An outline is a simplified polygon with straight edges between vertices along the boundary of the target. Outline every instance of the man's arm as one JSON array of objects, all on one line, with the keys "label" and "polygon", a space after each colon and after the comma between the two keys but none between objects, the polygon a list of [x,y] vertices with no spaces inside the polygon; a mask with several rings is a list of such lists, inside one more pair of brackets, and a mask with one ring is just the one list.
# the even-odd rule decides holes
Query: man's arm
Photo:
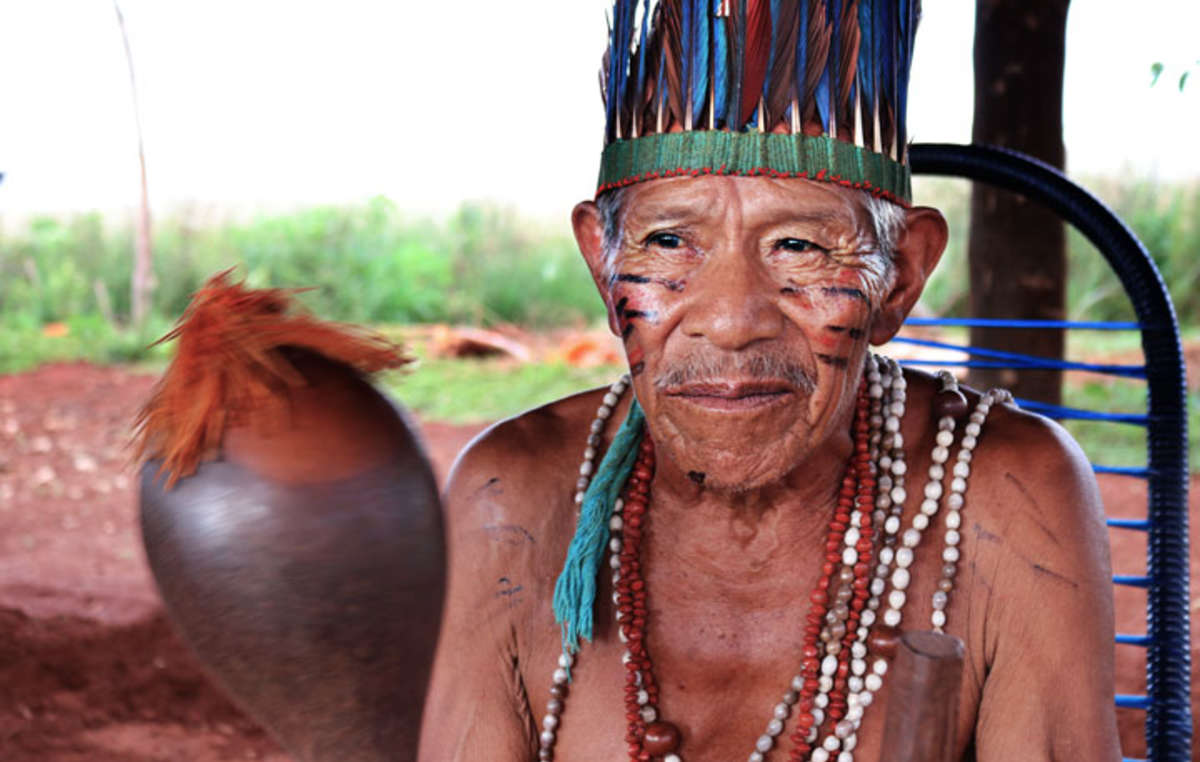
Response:
[{"label": "man's arm", "polygon": [[982,435],[977,465],[994,458],[1003,467],[990,469],[976,489],[986,486],[994,515],[1002,528],[1001,541],[993,546],[995,573],[986,624],[985,646],[988,668],[976,730],[976,750],[978,762],[1114,760],[1121,758],[1115,720],[1113,682],[1114,626],[1109,548],[1098,490],[1088,462],[1073,440],[1057,425],[1032,416],[1007,413],[996,423],[1005,426],[984,450],[988,432]]},{"label": "man's arm", "polygon": [[530,543],[524,542],[520,532],[509,531],[503,491],[499,482],[498,440],[504,438],[493,429],[461,456],[450,477],[443,502],[446,511],[449,575],[445,613],[423,718],[419,760],[426,762],[451,762],[455,760],[533,760],[536,740],[524,685],[517,667],[517,624],[514,620],[513,587],[504,583],[529,565]]}]

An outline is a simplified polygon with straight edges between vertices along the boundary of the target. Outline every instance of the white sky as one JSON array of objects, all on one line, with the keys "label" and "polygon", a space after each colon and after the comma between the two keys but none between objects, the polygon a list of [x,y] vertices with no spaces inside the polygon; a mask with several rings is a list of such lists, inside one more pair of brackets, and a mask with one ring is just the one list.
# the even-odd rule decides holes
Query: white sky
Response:
[{"label": "white sky", "polygon": [[[152,203],[159,212],[183,204],[222,207],[350,201],[384,193],[406,208],[441,213],[467,198],[490,198],[538,215],[560,214],[594,189],[602,124],[596,74],[605,35],[605,0],[522,0],[518,2],[404,2],[269,0],[123,0],[141,93]],[[111,210],[135,204],[138,195],[135,138],[123,50],[111,0],[0,0],[0,186],[0,214],[97,208]],[[1132,171],[1172,179],[1200,178],[1200,66],[1183,94],[1174,85],[1180,71],[1199,57],[1200,4],[1191,0],[1138,0],[1135,14],[1124,0],[1073,0],[1068,34],[1065,127],[1070,171],[1082,174]],[[974,3],[969,0],[925,0],[910,101],[910,133],[917,141],[968,141],[972,109],[971,48]],[[1150,63],[1164,60],[1169,70],[1156,88],[1148,87]]]}]

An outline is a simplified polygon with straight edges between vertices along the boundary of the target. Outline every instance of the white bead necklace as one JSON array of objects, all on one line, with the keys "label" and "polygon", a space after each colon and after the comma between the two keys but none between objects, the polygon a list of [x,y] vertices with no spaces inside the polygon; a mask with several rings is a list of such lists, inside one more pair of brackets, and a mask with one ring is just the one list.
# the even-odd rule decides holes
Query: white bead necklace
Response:
[{"label": "white bead necklace", "polygon": [[[578,513],[581,509],[584,497],[594,471],[598,448],[602,440],[601,434],[617,403],[631,382],[631,377],[626,373],[612,384],[603,399],[590,426],[589,434],[579,471],[573,503]],[[542,719],[542,729],[539,736],[539,760],[547,762],[553,759],[553,752],[561,715],[564,710],[570,669],[574,664],[574,657],[564,651],[559,657],[557,666],[552,675],[551,696],[546,705],[546,712]],[[622,501],[618,498],[614,507],[614,513],[619,514]],[[620,519],[618,515],[611,521],[619,527]]]},{"label": "white bead necklace", "polygon": [[[942,554],[944,564],[938,588],[932,595],[931,623],[936,632],[943,632],[946,621],[946,612],[956,570],[954,566],[960,556],[959,550],[961,517],[971,454],[991,406],[997,402],[1012,401],[1008,391],[994,389],[982,395],[964,430],[947,504],[946,529]],[[944,416],[939,419],[924,496],[919,510],[902,536],[902,546],[894,551],[895,570],[890,574],[891,586],[883,619],[884,624],[897,629],[902,619],[902,612],[911,578],[910,568],[923,531],[939,510],[939,501],[943,493],[942,482],[956,423],[954,417]],[[858,727],[863,707],[869,705],[882,686],[883,677],[888,670],[888,660],[878,657],[862,684],[862,690],[849,696],[847,718],[856,711],[855,732]],[[841,746],[844,750],[836,762],[852,762],[854,756],[845,754],[856,744],[856,732],[848,735]],[[945,370],[938,373],[943,392],[957,391],[957,380]],[[815,752],[811,758],[812,762],[824,762],[829,758]],[[822,747],[831,752],[838,749],[827,746]],[[881,562],[880,567],[887,567],[887,562]]]}]

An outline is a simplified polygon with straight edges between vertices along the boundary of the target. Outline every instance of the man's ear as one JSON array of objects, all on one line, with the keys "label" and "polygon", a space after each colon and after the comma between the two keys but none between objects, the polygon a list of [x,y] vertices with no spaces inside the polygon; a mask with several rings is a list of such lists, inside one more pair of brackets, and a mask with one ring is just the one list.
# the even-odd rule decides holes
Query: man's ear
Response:
[{"label": "man's ear", "polygon": [[871,328],[870,341],[876,345],[884,344],[894,336],[917,301],[930,274],[940,259],[948,240],[948,228],[944,217],[938,210],[928,207],[914,207],[906,211],[905,225],[895,248],[893,260],[893,278],[890,290],[885,296]]},{"label": "man's ear", "polygon": [[599,292],[607,308],[610,328],[615,335],[620,336],[620,331],[611,300],[611,286],[606,275],[604,240],[604,227],[599,208],[593,201],[583,201],[574,206],[571,219],[575,238]]}]

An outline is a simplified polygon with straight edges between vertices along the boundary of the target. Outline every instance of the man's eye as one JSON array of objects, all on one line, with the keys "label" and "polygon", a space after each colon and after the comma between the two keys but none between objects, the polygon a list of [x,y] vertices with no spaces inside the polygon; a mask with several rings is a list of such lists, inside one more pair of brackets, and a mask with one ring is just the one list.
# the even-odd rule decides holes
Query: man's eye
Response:
[{"label": "man's eye", "polygon": [[676,249],[683,246],[683,241],[681,237],[675,234],[662,232],[652,234],[646,238],[645,243],[651,245],[669,249]]},{"label": "man's eye", "polygon": [[802,252],[822,250],[824,248],[806,239],[786,238],[776,241],[775,248],[793,252]]}]

